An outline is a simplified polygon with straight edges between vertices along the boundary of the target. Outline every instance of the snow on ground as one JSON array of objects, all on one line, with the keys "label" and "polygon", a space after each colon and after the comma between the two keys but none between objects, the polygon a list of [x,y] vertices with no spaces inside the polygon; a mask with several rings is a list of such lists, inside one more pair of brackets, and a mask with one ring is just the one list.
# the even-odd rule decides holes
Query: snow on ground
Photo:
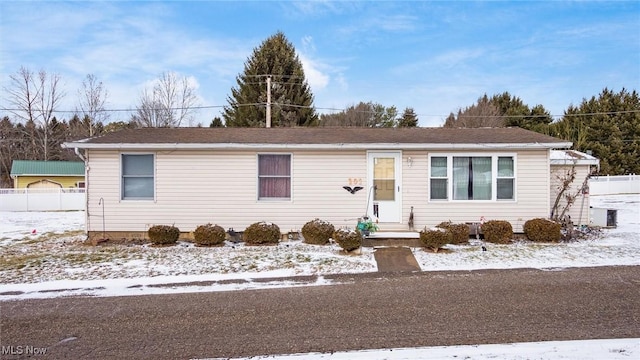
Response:
[{"label": "snow on ground", "polygon": [[[361,255],[345,255],[337,245],[318,246],[305,244],[300,241],[287,241],[275,246],[247,246],[228,242],[222,247],[198,247],[184,241],[173,247],[154,247],[147,245],[119,245],[93,246],[84,244],[84,212],[2,212],[0,216],[0,301],[16,299],[79,295],[110,296],[158,293],[237,290],[264,287],[313,285],[325,282],[322,276],[327,274],[372,272],[377,270],[372,248],[363,248]],[[554,269],[572,267],[623,265],[640,265],[640,194],[629,195],[591,196],[592,206],[618,210],[618,227],[613,229],[607,229],[584,240],[555,244],[537,244],[522,240],[508,245],[498,245],[472,240],[469,245],[447,245],[448,251],[435,254],[417,247],[412,250],[423,271],[524,268]],[[317,280],[307,282],[268,280],[264,278],[282,278],[302,275],[317,275]],[[157,286],[169,283],[177,286]],[[480,251],[483,244],[488,251]]]},{"label": "snow on ground", "polygon": [[458,360],[463,359],[483,360],[506,359],[522,360],[529,359],[560,360],[564,359],[597,360],[620,360],[637,359],[640,354],[640,339],[636,338],[628,339],[610,339],[575,341],[558,341],[523,343],[428,347],[387,349],[353,351],[349,352],[296,354],[290,355],[260,356],[241,359],[254,359],[295,360],[299,359],[312,360],[328,359],[335,360],[369,360],[374,359],[397,360],[422,359]]},{"label": "snow on ground", "polygon": [[[336,245],[321,246],[308,245],[298,241],[284,242],[276,246],[254,247],[228,243],[221,247],[205,248],[182,242],[172,247],[152,247],[148,245],[118,245],[96,246],[84,245],[84,212],[0,212],[0,301],[79,295],[86,296],[111,296],[187,292],[239,290],[256,288],[319,285],[331,283],[322,277],[327,274],[372,272],[377,270],[373,254],[375,249],[363,248],[361,255],[344,255]],[[523,268],[555,269],[570,267],[625,265],[640,265],[640,194],[624,195],[591,196],[591,206],[617,210],[618,226],[584,240],[557,244],[536,244],[522,240],[510,245],[488,244],[475,240],[464,246],[448,246],[449,251],[436,254],[419,249],[412,249],[423,271]],[[602,340],[573,341],[374,350],[328,354],[304,354],[261,357],[276,359],[420,359],[424,358],[451,359],[469,358],[478,359],[533,359],[627,359],[640,357],[640,339],[608,339]],[[312,280],[302,281],[287,276],[316,275]],[[480,251],[483,244],[488,251]]]}]

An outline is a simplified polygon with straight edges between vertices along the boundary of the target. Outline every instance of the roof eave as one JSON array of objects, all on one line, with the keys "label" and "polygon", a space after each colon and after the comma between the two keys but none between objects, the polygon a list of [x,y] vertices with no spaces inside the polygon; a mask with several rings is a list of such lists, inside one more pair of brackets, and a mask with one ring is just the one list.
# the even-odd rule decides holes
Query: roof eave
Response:
[{"label": "roof eave", "polygon": [[431,143],[348,143],[326,144],[280,144],[258,143],[146,143],[97,143],[70,142],[61,144],[65,148],[74,148],[94,150],[235,150],[266,149],[337,150],[370,150],[383,149],[388,150],[392,149],[405,150],[432,150],[465,149],[491,150],[504,149],[555,149],[570,148],[573,144],[569,142],[539,143],[476,143],[472,144],[460,143],[435,144]]}]

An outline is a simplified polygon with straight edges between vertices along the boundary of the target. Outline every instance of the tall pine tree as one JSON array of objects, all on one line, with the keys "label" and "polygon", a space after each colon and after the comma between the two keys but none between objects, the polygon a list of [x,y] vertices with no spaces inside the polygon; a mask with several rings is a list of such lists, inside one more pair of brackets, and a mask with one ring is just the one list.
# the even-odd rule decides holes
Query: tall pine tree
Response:
[{"label": "tall pine tree", "polygon": [[223,116],[227,127],[264,127],[266,119],[267,99],[267,77],[270,77],[271,89],[271,126],[316,126],[318,122],[318,116],[313,105],[313,96],[306,80],[301,62],[296,54],[295,49],[282,32],[278,32],[264,41],[259,47],[255,48],[252,55],[245,64],[243,73],[236,77],[237,87],[231,88],[231,96],[227,97],[228,105],[224,107]]}]

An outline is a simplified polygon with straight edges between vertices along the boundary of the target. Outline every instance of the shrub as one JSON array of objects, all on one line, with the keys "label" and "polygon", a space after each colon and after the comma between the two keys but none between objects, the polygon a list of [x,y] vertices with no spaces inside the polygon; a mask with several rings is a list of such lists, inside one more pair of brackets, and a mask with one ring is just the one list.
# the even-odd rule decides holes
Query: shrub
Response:
[{"label": "shrub", "polygon": [[523,227],[523,230],[527,238],[532,241],[539,242],[558,242],[561,238],[561,224],[544,218],[537,218],[526,221]]},{"label": "shrub", "polygon": [[258,222],[259,223],[254,223],[248,226],[243,233],[243,239],[246,244],[251,245],[274,244],[278,244],[280,240],[281,236],[280,228],[276,225],[272,223]]},{"label": "shrub", "polygon": [[308,222],[303,226],[301,231],[304,239],[304,242],[309,244],[324,245],[328,243],[330,238],[332,237],[335,230],[334,226],[328,222],[319,219],[315,219]]},{"label": "shrub", "polygon": [[226,237],[225,229],[221,227],[222,226],[209,224],[198,226],[194,232],[194,242],[199,245],[207,246],[218,245],[223,244]]},{"label": "shrub", "polygon": [[149,228],[148,233],[149,239],[153,244],[160,245],[175,244],[180,236],[180,231],[177,227],[173,226],[165,225],[156,225]]},{"label": "shrub", "polygon": [[443,246],[451,242],[452,233],[450,231],[443,229],[428,229],[424,228],[420,233],[420,240],[424,245],[425,247],[433,249],[435,253]]},{"label": "shrub", "polygon": [[361,247],[362,241],[362,234],[357,230],[339,229],[334,232],[333,237],[336,242],[347,252],[355,250]]},{"label": "shrub", "polygon": [[492,220],[485,222],[482,226],[482,231],[484,235],[485,240],[492,243],[505,244],[510,242],[513,236],[513,232],[511,224],[507,221],[499,220]]},{"label": "shrub", "polygon": [[437,225],[436,228],[441,228],[447,230],[450,234],[451,239],[450,240],[450,244],[464,244],[468,243],[469,239],[469,226],[466,224],[454,224],[450,222],[443,222]]}]

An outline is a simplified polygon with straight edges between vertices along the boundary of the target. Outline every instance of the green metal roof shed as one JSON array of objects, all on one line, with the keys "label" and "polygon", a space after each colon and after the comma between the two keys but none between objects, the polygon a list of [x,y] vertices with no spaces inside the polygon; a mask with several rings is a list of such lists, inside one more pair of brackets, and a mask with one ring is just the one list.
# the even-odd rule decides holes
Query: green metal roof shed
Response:
[{"label": "green metal roof shed", "polygon": [[14,160],[12,164],[11,172],[10,174],[12,178],[16,176],[48,175],[51,176],[84,176],[85,172],[84,162],[75,161],[50,161],[28,160]]}]

